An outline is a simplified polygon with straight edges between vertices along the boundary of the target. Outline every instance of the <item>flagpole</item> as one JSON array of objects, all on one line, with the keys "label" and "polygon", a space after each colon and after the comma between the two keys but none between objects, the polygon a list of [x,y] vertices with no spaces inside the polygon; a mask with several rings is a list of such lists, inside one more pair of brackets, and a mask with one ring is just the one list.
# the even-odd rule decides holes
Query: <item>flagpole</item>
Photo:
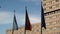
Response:
[{"label": "flagpole", "polygon": [[13,28],[12,30],[12,34],[14,33]]},{"label": "flagpole", "polygon": [[[25,30],[24,34],[26,34],[26,21],[25,24]],[[27,7],[24,8],[27,9]],[[24,17],[26,18],[26,16]],[[26,20],[27,19],[25,19],[25,20]]]},{"label": "flagpole", "polygon": [[[12,29],[12,34],[15,34],[13,33],[14,31],[12,27]],[[14,11],[14,16],[15,14],[15,9]]]},{"label": "flagpole", "polygon": [[46,30],[46,27],[44,15],[44,11],[42,5],[42,0],[41,2],[41,34],[44,32],[42,32],[42,28],[43,26]]},{"label": "flagpole", "polygon": [[[14,29],[12,27],[12,34],[14,34]],[[14,17],[15,15],[15,9],[14,11]]]},{"label": "flagpole", "polygon": [[[41,34],[42,34],[42,23],[41,23]],[[41,14],[41,22],[42,22],[42,14]],[[42,5],[42,1],[41,1],[41,5]],[[41,10],[41,11],[43,11]],[[42,8],[41,9],[42,9]],[[42,12],[41,12],[42,13]]]},{"label": "flagpole", "polygon": [[26,34],[26,29],[24,33],[25,34]]},{"label": "flagpole", "polygon": [[41,34],[42,34],[42,22],[41,24]]},{"label": "flagpole", "polygon": [[13,34],[13,30],[12,33]]}]

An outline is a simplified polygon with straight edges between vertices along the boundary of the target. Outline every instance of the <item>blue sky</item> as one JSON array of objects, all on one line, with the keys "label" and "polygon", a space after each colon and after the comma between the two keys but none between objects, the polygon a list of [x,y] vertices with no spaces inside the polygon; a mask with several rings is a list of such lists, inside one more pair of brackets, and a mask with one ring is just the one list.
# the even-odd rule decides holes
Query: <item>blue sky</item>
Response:
[{"label": "blue sky", "polygon": [[40,6],[41,0],[0,0],[0,7],[1,5],[0,12],[0,34],[6,34],[6,29],[11,29],[12,28],[13,20],[14,8],[16,12],[16,14],[15,12],[17,21],[19,27],[23,25],[24,25],[25,21],[25,6],[27,6],[27,9],[30,20],[31,24],[33,24],[39,22],[40,22],[41,8],[40,10],[41,7]]}]

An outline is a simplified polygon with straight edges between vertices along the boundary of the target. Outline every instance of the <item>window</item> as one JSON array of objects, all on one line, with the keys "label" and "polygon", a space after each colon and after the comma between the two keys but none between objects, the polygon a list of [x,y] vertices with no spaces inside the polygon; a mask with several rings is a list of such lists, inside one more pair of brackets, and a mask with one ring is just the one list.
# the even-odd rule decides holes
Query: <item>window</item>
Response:
[{"label": "window", "polygon": [[59,0],[56,0],[57,3]]},{"label": "window", "polygon": [[46,16],[48,14],[43,14]]},{"label": "window", "polygon": [[50,6],[49,9],[52,9],[52,6]]},{"label": "window", "polygon": [[58,11],[55,12],[58,13]]},{"label": "window", "polygon": [[55,12],[51,12],[54,14],[55,14]]},{"label": "window", "polygon": [[51,14],[55,14],[57,12],[54,11],[52,12],[51,13]]},{"label": "window", "polygon": [[48,15],[51,15],[51,13],[48,13]]},{"label": "window", "polygon": [[59,10],[57,11],[56,12],[56,13],[60,13],[60,10]]},{"label": "window", "polygon": [[46,3],[44,3],[43,6],[46,6]]}]

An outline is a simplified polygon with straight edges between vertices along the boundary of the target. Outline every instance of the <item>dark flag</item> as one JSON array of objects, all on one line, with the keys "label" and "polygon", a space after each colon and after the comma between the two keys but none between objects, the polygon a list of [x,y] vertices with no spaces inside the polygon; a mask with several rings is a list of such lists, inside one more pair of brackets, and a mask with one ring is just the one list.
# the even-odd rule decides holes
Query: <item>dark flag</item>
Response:
[{"label": "dark flag", "polygon": [[18,30],[18,25],[16,20],[15,11],[14,9],[14,14],[13,25],[12,34],[13,34],[14,30]]},{"label": "dark flag", "polygon": [[42,2],[41,5],[41,27],[44,27],[46,30],[46,27],[44,15],[44,11],[42,6]]},{"label": "dark flag", "polygon": [[25,19],[26,17],[25,21],[26,19],[25,24],[25,30],[30,30],[31,32],[31,27],[32,29],[30,22],[27,11],[27,6],[26,9],[26,15]]}]

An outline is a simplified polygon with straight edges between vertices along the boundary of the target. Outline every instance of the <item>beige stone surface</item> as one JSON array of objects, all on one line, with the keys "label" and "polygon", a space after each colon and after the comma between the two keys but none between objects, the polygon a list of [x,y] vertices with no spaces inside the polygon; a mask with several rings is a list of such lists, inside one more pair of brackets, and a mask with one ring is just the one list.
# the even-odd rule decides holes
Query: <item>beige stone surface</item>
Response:
[{"label": "beige stone surface", "polygon": [[[44,1],[42,0],[42,4],[46,4],[45,3],[47,4],[45,6],[43,5],[44,8],[46,8],[46,10],[44,10],[44,13],[47,13],[47,15],[45,15],[46,29],[46,31],[43,27],[43,34],[60,34],[60,10],[56,11],[53,11],[59,9],[60,9],[60,0],[57,2],[55,1],[57,0],[48,0]],[[40,23],[32,24],[32,31],[26,31],[27,34],[40,34],[41,30],[40,26],[41,28],[41,23],[39,22]],[[24,25],[23,27],[19,27],[18,31],[16,30],[14,30],[14,34],[24,34],[25,28],[24,30]],[[11,29],[7,29],[6,34],[11,34],[12,32],[12,30]],[[50,12],[52,13],[51,14],[48,14],[49,11]],[[53,13],[51,11],[55,12],[56,13]],[[53,7],[51,8],[50,5],[51,6]],[[49,6],[50,8],[52,9],[49,9]],[[52,3],[51,4],[51,2],[52,2]]]}]

